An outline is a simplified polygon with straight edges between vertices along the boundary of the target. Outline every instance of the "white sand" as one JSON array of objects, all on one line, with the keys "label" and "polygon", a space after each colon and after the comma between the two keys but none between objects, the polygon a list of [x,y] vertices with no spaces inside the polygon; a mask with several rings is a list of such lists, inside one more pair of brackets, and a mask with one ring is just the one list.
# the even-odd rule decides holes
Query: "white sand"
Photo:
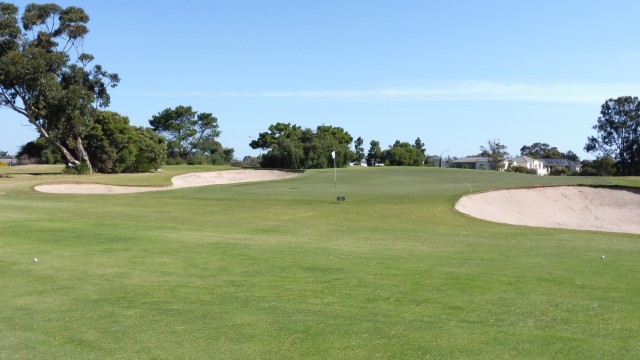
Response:
[{"label": "white sand", "polygon": [[123,186],[96,184],[45,184],[36,186],[34,190],[42,192],[65,194],[117,194],[167,190],[190,187],[224,184],[252,182],[283,179],[298,176],[301,172],[273,170],[252,170],[244,169],[242,170],[212,171],[212,172],[193,173],[181,175],[172,178],[172,186],[162,187]]},{"label": "white sand", "polygon": [[563,186],[526,189],[503,190],[469,195],[460,199],[456,205],[456,209],[461,212],[482,219],[502,223],[543,227],[616,232],[640,234],[640,189],[621,189],[584,187],[574,186]]}]

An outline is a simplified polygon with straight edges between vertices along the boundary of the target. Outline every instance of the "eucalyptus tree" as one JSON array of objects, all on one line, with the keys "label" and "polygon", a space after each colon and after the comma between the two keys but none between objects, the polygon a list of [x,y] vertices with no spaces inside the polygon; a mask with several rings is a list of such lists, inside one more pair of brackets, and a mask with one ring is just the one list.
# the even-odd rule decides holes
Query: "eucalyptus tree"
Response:
[{"label": "eucalyptus tree", "polygon": [[56,148],[68,163],[75,165],[84,162],[91,173],[91,162],[82,142],[82,137],[88,133],[95,118],[97,109],[107,107],[110,101],[108,88],[117,86],[120,80],[117,74],[107,72],[99,65],[89,66],[94,59],[92,55],[82,52],[83,41],[89,30],[86,25],[90,19],[83,9],[72,6],[65,8],[55,4],[30,4],[26,6],[20,19],[18,19],[19,8],[9,3],[0,3],[0,106],[10,109],[25,117],[29,123],[35,127],[39,134]]},{"label": "eucalyptus tree", "polygon": [[481,154],[479,155],[483,156],[488,157],[489,164],[492,170],[503,170],[506,159],[508,155],[507,146],[500,143],[499,139],[488,140],[487,147],[480,145]]},{"label": "eucalyptus tree", "polygon": [[216,139],[222,134],[219,128],[218,119],[210,113],[199,113],[190,106],[181,106],[174,108],[168,108],[151,117],[149,123],[155,131],[166,137],[167,141],[167,155],[171,158],[186,161],[192,156],[201,155],[207,157],[214,157],[223,150],[222,145]]},{"label": "eucalyptus tree", "polygon": [[520,156],[526,156],[537,159],[546,158],[556,159],[563,158],[564,154],[559,151],[557,147],[551,146],[547,143],[536,142],[530,145],[525,145],[521,147],[520,152]]},{"label": "eucalyptus tree", "polygon": [[601,107],[600,117],[592,128],[597,131],[597,136],[590,136],[585,146],[585,151],[599,153],[605,157],[611,157],[615,159],[618,170],[618,174],[626,176],[640,174],[640,102],[638,97],[625,96],[614,99],[608,99]]}]

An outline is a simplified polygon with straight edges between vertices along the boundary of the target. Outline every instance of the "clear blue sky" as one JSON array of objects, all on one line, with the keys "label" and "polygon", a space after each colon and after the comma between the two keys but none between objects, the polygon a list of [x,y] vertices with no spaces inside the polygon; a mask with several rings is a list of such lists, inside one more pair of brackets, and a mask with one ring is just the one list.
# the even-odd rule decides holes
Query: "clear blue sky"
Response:
[{"label": "clear blue sky", "polygon": [[[312,128],[322,124],[344,127],[354,138],[363,137],[367,150],[370,140],[379,140],[384,149],[396,140],[412,142],[420,136],[430,155],[449,150],[448,155],[460,157],[473,154],[490,139],[499,139],[515,155],[522,146],[541,141],[591,159],[582,149],[598,117],[601,104],[607,99],[627,95],[640,96],[640,1],[631,1],[427,1],[324,0],[320,1],[94,1],[57,1],[61,6],[82,6],[92,19],[84,46],[106,70],[120,74],[121,84],[112,91],[111,109],[129,117],[132,124],[148,126],[149,118],[166,108],[189,104],[198,112],[211,112],[219,119],[222,145],[235,148],[237,157],[260,154],[248,146],[251,139],[275,122],[289,122]],[[37,137],[24,119],[8,110],[1,109],[0,149],[15,153],[18,146]],[[29,2],[12,2],[22,9]]]}]

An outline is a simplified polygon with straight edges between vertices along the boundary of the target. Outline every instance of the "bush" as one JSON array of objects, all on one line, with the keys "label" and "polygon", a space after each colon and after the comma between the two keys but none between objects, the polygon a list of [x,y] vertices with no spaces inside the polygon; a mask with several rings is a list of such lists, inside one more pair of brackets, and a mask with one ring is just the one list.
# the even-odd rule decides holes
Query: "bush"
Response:
[{"label": "bush", "polygon": [[530,169],[524,166],[512,166],[506,171],[511,172],[528,174],[537,175],[537,171],[534,169]]},{"label": "bush", "polygon": [[82,140],[87,144],[86,149],[95,171],[103,173],[126,173],[147,172],[159,168],[164,162],[166,154],[165,140],[151,129],[129,125],[129,119],[114,112],[103,111],[98,113],[90,133]]},{"label": "bush", "polygon": [[571,173],[568,169],[559,167],[561,168],[554,168],[554,169],[550,171],[549,175],[554,176],[563,176],[570,175]]},{"label": "bush", "polygon": [[189,165],[205,165],[209,163],[210,161],[210,157],[204,154],[200,153],[195,153],[197,154],[192,154],[188,155],[186,159],[186,163]]},{"label": "bush", "polygon": [[68,166],[63,170],[63,174],[72,175],[85,175],[90,173],[89,168],[89,167],[86,162],[81,162],[80,164],[73,166],[75,165]]},{"label": "bush", "polygon": [[229,165],[233,167],[243,167],[247,166],[247,164],[237,159],[233,159],[233,160],[229,162]]},{"label": "bush", "polygon": [[35,140],[27,143],[22,146],[16,157],[18,158],[21,164],[57,164],[64,163],[62,156],[59,151],[44,138],[40,137]]}]

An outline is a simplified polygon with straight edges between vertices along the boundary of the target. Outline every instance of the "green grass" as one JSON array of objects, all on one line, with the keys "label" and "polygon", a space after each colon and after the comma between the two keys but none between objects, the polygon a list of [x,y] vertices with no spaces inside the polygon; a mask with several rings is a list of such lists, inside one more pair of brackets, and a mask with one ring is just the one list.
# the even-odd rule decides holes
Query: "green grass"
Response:
[{"label": "green grass", "polygon": [[[412,168],[338,168],[338,189],[334,189],[334,169],[309,171],[298,178],[264,183],[226,185],[127,195],[61,195],[36,193],[30,189],[37,183],[55,181],[84,181],[134,185],[167,185],[171,176],[189,171],[190,167],[169,167],[160,174],[72,177],[51,174],[0,178],[0,358],[23,359],[203,359],[207,358],[246,359],[356,358],[451,359],[543,358],[550,359],[635,359],[640,357],[640,279],[637,272],[640,258],[640,235],[510,226],[483,221],[455,212],[452,204],[465,193],[506,187],[582,183],[587,184],[640,186],[639,178],[546,177],[467,170]],[[348,200],[338,203],[335,196],[344,195]]]}]

